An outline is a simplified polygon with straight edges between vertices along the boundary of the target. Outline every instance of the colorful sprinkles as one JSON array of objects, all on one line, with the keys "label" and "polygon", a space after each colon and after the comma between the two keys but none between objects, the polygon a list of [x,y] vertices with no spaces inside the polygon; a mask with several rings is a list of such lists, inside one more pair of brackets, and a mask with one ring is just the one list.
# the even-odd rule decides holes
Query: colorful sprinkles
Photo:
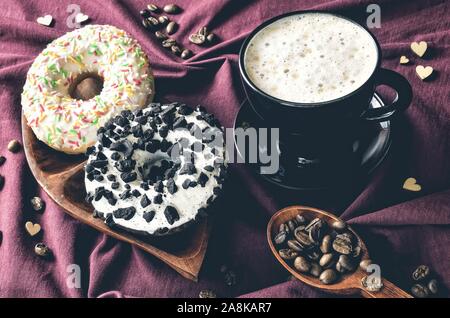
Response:
[{"label": "colorful sprinkles", "polygon": [[[133,39],[124,31],[110,25],[90,25],[66,34],[50,43],[44,51],[36,58],[29,71],[22,95],[22,106],[29,125],[33,130],[38,138],[54,148],[69,153],[82,153],[95,142],[97,129],[101,126],[110,118],[118,114],[123,109],[134,109],[143,107],[146,103],[148,98],[154,96],[154,82],[148,59],[137,41]],[[89,100],[77,100],[72,98],[69,93],[71,87],[79,75],[85,73],[94,73],[104,77],[104,86],[101,94]]]}]

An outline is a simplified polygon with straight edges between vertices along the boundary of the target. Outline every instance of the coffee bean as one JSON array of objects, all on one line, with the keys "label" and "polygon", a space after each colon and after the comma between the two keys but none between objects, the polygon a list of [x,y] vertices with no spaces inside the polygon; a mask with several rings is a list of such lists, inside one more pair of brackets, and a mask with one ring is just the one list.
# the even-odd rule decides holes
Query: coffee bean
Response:
[{"label": "coffee bean", "polygon": [[147,7],[148,10],[152,12],[157,12],[159,11],[159,7],[157,5],[153,4],[148,4]]},{"label": "coffee bean", "polygon": [[334,255],[331,253],[326,253],[328,254],[323,254],[321,258],[320,257],[319,265],[324,268],[328,268],[332,266],[334,258]]},{"label": "coffee bean", "polygon": [[353,250],[351,236],[347,233],[342,233],[344,234],[338,234],[334,240],[332,246],[335,251],[341,254],[349,255]]},{"label": "coffee bean", "polygon": [[181,58],[186,59],[187,59],[192,56],[192,51],[188,49],[184,49],[181,53]]},{"label": "coffee bean", "polygon": [[197,31],[197,35],[198,34],[202,35],[206,37],[208,34],[208,30],[206,26],[205,26],[201,28]]},{"label": "coffee bean", "polygon": [[154,26],[158,26],[159,24],[159,22],[157,18],[153,17],[148,17],[147,19],[150,25],[156,27]]},{"label": "coffee bean", "polygon": [[15,153],[19,151],[21,147],[21,145],[19,141],[17,140],[12,140],[8,143],[7,148],[10,152]]},{"label": "coffee bean", "polygon": [[348,271],[353,272],[356,268],[355,264],[352,262],[351,258],[346,255],[340,255],[338,261],[338,263],[340,263],[342,267]]},{"label": "coffee bean", "polygon": [[163,7],[163,11],[170,14],[175,14],[180,12],[181,11],[180,7],[179,7],[175,4],[168,4]]},{"label": "coffee bean", "polygon": [[200,291],[199,296],[199,298],[217,298],[217,296],[215,292],[211,290],[207,289],[208,290],[204,290]]},{"label": "coffee bean", "polygon": [[171,35],[176,32],[178,26],[176,22],[172,21],[167,24],[166,29],[167,34]]},{"label": "coffee bean", "polygon": [[181,52],[181,50],[179,46],[177,45],[173,45],[171,48],[172,53],[176,55],[179,55]]},{"label": "coffee bean", "polygon": [[338,221],[333,222],[331,226],[332,228],[338,232],[343,232],[347,227],[347,226],[345,222],[341,220],[336,220]]},{"label": "coffee bean", "polygon": [[38,212],[42,212],[45,208],[45,202],[39,197],[34,197],[30,200],[33,209]]},{"label": "coffee bean", "polygon": [[175,45],[177,44],[175,40],[171,38],[169,38],[167,39],[162,42],[162,46],[166,48],[170,48]]},{"label": "coffee bean", "polygon": [[342,265],[341,263],[337,262],[335,267],[337,272],[341,273],[342,274],[346,272],[346,270]]},{"label": "coffee bean", "polygon": [[324,234],[324,226],[322,222],[320,221],[316,223],[311,227],[309,229],[309,237],[312,242],[318,244],[321,240]]},{"label": "coffee bean", "polygon": [[362,270],[367,271],[368,266],[372,264],[372,260],[370,259],[366,259],[362,260],[359,264],[359,266],[360,266]]},{"label": "coffee bean", "polygon": [[427,287],[424,286],[420,284],[416,284],[411,288],[411,292],[415,298],[427,298],[430,292]]},{"label": "coffee bean", "polygon": [[357,260],[358,259],[363,255],[361,255],[362,253],[362,247],[359,245],[357,245],[353,247],[353,251],[351,255],[353,258]]},{"label": "coffee bean", "polygon": [[34,250],[36,255],[43,257],[47,257],[51,255],[51,250],[43,243],[37,243],[35,246]]},{"label": "coffee bean", "polygon": [[430,275],[430,270],[428,266],[424,265],[421,265],[417,267],[412,274],[412,276],[413,280],[418,281],[424,280],[426,278]]},{"label": "coffee bean", "polygon": [[290,230],[286,223],[282,223],[281,225],[280,223],[279,229],[280,233],[282,231],[288,233],[290,233]]},{"label": "coffee bean", "polygon": [[159,17],[158,16],[158,20],[160,24],[164,26],[165,25],[169,22],[169,18],[167,16],[163,15]]},{"label": "coffee bean", "polygon": [[214,33],[211,33],[207,35],[206,39],[210,44],[214,42],[216,38]]},{"label": "coffee bean", "polygon": [[298,253],[294,251],[293,250],[288,248],[289,249],[283,249],[279,250],[279,254],[283,259],[287,260],[291,260],[297,257]]},{"label": "coffee bean", "polygon": [[0,156],[0,166],[1,166],[5,163],[6,159],[4,156]]},{"label": "coffee bean", "polygon": [[295,219],[298,225],[301,225],[306,223],[306,218],[301,214],[297,214],[299,215],[296,215]]},{"label": "coffee bean", "polygon": [[320,247],[321,252],[325,254],[325,253],[329,253],[331,251],[332,239],[330,235],[325,235],[322,240]]},{"label": "coffee bean", "polygon": [[288,240],[287,244],[288,246],[288,247],[297,252],[301,252],[303,251],[303,247],[298,241],[294,240]]},{"label": "coffee bean", "polygon": [[168,39],[168,36],[162,32],[160,31],[156,31],[155,34],[156,38],[160,40],[164,40]]},{"label": "coffee bean", "polygon": [[150,11],[146,9],[140,11],[140,15],[144,18],[148,18],[150,15]]},{"label": "coffee bean", "polygon": [[319,277],[322,271],[322,269],[320,265],[314,262],[315,263],[311,263],[311,265],[310,274],[315,277]]},{"label": "coffee bean", "polygon": [[338,276],[336,272],[332,269],[327,269],[321,273],[319,277],[319,280],[324,284],[329,285],[327,284],[332,284],[337,280]]},{"label": "coffee bean", "polygon": [[297,225],[293,222],[295,221],[289,220],[287,224],[290,231],[291,232],[293,232],[295,230],[296,226]]},{"label": "coffee bean", "polygon": [[298,228],[294,231],[294,235],[297,241],[305,247],[308,247],[312,245],[313,244],[310,239],[309,236],[309,234],[302,230],[298,230],[300,229]]},{"label": "coffee bean", "polygon": [[286,232],[280,231],[282,232],[280,232],[275,236],[274,241],[276,244],[280,245],[284,243],[286,239],[287,235]]},{"label": "coffee bean", "polygon": [[142,20],[142,25],[143,25],[145,29],[149,29],[151,26],[151,25],[147,19],[146,18]]},{"label": "coffee bean", "polygon": [[294,262],[294,266],[297,271],[304,273],[309,272],[311,268],[311,265],[309,261],[305,258],[301,256],[299,256],[295,258]]},{"label": "coffee bean", "polygon": [[322,227],[323,222],[320,218],[316,218],[314,219],[306,225],[305,230],[305,231],[309,232],[313,227],[317,226],[318,223],[320,227],[321,225]]},{"label": "coffee bean", "polygon": [[432,281],[431,279],[427,286],[429,291],[433,294],[437,294],[439,290],[438,285],[438,281],[436,279],[432,279]]},{"label": "coffee bean", "polygon": [[192,33],[189,37],[189,41],[192,43],[199,45],[200,45],[204,44],[206,39],[205,36],[197,33],[193,34]]}]

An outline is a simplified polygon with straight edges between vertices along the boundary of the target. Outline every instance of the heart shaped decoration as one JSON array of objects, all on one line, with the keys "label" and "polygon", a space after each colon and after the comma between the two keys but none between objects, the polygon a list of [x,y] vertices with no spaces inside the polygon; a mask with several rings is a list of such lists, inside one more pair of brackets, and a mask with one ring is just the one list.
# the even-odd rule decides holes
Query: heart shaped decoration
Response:
[{"label": "heart shaped decoration", "polygon": [[89,20],[89,16],[82,13],[78,13],[75,18],[75,22],[80,24]]},{"label": "heart shaped decoration", "polygon": [[416,182],[418,181],[414,178],[411,177],[406,179],[403,185],[403,189],[410,191],[417,192],[421,190],[421,185]]},{"label": "heart shaped decoration", "polygon": [[400,59],[400,64],[404,65],[409,63],[411,61],[405,56],[401,56]]},{"label": "heart shaped decoration", "polygon": [[53,20],[53,17],[50,15],[46,15],[42,17],[38,17],[36,21],[38,22],[36,23],[46,26],[50,26]]},{"label": "heart shaped decoration", "polygon": [[425,55],[427,48],[427,42],[423,41],[419,42],[420,43],[415,42],[411,43],[411,48],[414,53],[420,57],[422,57]]},{"label": "heart shaped decoration", "polygon": [[427,79],[433,72],[433,68],[431,66],[427,66],[425,67],[421,65],[420,65],[416,67],[416,72],[420,79],[423,80]]},{"label": "heart shaped decoration", "polygon": [[28,233],[32,236],[34,236],[40,232],[41,228],[42,227],[38,224],[33,224],[32,222],[28,221],[27,223],[26,221],[25,227]]}]

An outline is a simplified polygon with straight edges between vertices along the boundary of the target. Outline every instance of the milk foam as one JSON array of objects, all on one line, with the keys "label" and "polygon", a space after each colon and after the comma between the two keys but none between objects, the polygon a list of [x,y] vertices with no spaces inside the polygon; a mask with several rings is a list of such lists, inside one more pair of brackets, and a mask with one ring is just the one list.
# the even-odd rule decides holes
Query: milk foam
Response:
[{"label": "milk foam", "polygon": [[287,101],[303,103],[313,103],[329,101],[346,95],[354,91],[364,84],[374,71],[377,61],[377,48],[375,42],[364,28],[348,20],[324,13],[305,13],[282,18],[269,25],[257,33],[247,47],[244,58],[245,69],[251,81],[259,88],[266,93],[277,98]]}]

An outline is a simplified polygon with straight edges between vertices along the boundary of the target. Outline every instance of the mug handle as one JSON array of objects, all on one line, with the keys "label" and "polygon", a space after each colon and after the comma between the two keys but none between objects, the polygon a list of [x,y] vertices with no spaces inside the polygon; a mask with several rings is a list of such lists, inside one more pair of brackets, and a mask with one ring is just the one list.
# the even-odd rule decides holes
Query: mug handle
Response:
[{"label": "mug handle", "polygon": [[395,116],[400,112],[405,110],[408,107],[412,100],[412,88],[408,81],[400,74],[390,70],[382,68],[380,68],[376,75],[375,82],[375,86],[386,85],[390,87],[396,91],[396,96],[393,102],[387,105],[377,108],[372,108],[367,110],[361,115],[364,120],[375,122],[380,122],[388,120]]}]

